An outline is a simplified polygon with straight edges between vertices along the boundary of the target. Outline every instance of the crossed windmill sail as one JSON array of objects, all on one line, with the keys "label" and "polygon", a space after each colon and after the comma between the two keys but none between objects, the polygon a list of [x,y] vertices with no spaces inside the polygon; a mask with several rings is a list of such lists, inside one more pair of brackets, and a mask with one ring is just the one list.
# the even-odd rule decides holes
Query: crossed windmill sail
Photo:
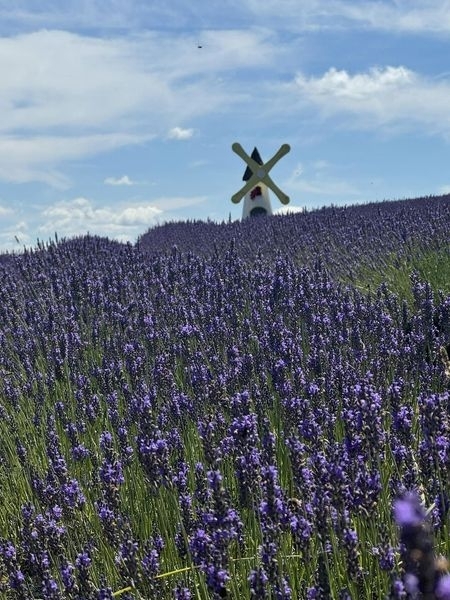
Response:
[{"label": "crossed windmill sail", "polygon": [[[237,204],[250,190],[261,182],[274,192],[282,204],[288,204],[290,199],[273,181],[269,175],[270,170],[280,159],[290,151],[290,146],[287,144],[283,144],[275,155],[267,162],[263,164],[259,154],[254,158],[246,153],[239,143],[234,142],[231,149],[247,163],[247,169],[244,175],[244,181],[248,175],[249,177],[245,185],[235,194],[231,198],[232,202]],[[255,158],[260,160],[261,164]]]}]

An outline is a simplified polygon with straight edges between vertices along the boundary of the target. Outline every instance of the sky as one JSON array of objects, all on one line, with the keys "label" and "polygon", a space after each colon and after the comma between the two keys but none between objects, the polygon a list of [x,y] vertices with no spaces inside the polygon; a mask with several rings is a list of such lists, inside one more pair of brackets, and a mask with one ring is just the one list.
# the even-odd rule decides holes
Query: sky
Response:
[{"label": "sky", "polygon": [[[246,164],[230,148],[238,141],[249,155],[256,145],[263,160],[268,161],[285,142],[292,148],[269,172],[273,180],[291,199],[290,210],[450,193],[450,0],[190,0],[0,0],[0,252],[17,251],[53,239],[89,234],[133,242],[152,227],[165,222],[191,219],[234,220],[242,217],[242,204],[231,204],[231,196],[241,188]],[[274,212],[282,207],[274,194],[270,195]]]}]

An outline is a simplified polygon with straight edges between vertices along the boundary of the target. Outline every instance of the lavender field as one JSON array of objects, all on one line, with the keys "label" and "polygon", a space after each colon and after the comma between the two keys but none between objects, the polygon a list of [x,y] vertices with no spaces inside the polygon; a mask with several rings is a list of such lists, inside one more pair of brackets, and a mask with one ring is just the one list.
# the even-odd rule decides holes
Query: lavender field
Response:
[{"label": "lavender field", "polygon": [[147,231],[134,246],[90,236],[47,243],[18,255],[0,256],[0,598],[13,599],[294,599],[450,599],[450,578],[444,557],[450,557],[450,195],[343,208],[334,207],[292,215],[218,224],[207,222],[172,223]]}]

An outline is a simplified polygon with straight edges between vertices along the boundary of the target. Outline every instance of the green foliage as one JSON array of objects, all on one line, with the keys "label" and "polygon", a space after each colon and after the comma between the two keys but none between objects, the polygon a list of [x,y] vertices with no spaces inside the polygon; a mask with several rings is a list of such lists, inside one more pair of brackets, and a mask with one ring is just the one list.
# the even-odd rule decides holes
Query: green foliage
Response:
[{"label": "green foliage", "polygon": [[450,291],[450,245],[433,250],[423,250],[419,248],[412,248],[409,254],[392,253],[386,256],[381,256],[377,265],[361,267],[356,276],[355,286],[359,289],[373,292],[383,284],[393,293],[412,303],[411,282],[411,274],[416,273],[421,280],[429,283],[436,294],[441,292],[447,295]]}]

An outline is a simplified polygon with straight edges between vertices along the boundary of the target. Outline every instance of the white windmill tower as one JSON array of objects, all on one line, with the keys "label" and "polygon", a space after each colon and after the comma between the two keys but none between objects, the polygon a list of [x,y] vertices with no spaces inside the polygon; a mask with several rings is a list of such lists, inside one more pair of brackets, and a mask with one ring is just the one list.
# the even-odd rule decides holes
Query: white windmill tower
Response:
[{"label": "white windmill tower", "polygon": [[269,176],[269,172],[274,165],[285,155],[291,150],[289,144],[283,144],[275,155],[267,163],[263,163],[256,146],[249,157],[240,144],[236,142],[232,146],[232,150],[246,162],[247,166],[243,179],[246,183],[231,199],[233,203],[238,203],[245,195],[242,216],[243,220],[248,217],[272,215],[272,209],[269,194],[269,187],[276,195],[282,204],[288,204],[290,199],[275,184]]}]

